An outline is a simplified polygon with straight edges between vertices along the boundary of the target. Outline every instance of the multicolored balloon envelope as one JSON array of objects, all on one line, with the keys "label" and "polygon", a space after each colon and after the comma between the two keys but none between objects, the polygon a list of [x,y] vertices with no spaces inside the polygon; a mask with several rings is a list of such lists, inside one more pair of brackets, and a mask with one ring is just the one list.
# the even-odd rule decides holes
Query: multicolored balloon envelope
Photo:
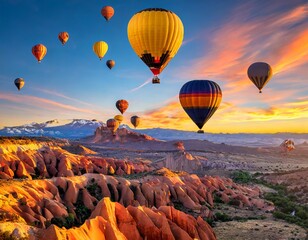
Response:
[{"label": "multicolored balloon envelope", "polygon": [[212,116],[218,108],[220,104],[222,97],[222,93],[220,88],[218,84],[212,81],[208,80],[193,80],[184,84],[181,89],[179,93],[179,99],[182,106],[185,111],[188,115],[198,127],[200,131],[197,132],[203,132],[201,129],[204,125]]},{"label": "multicolored balloon envelope", "polygon": [[120,101],[119,99],[116,103],[116,106],[117,108],[121,113],[122,114],[126,111],[129,105],[129,104],[126,100],[122,99]]},{"label": "multicolored balloon envelope", "polygon": [[140,124],[141,120],[141,118],[137,116],[132,116],[131,118],[131,122],[132,124],[135,128]]},{"label": "multicolored balloon envelope", "polygon": [[112,69],[115,65],[115,61],[113,60],[107,60],[106,64],[109,69]]},{"label": "multicolored balloon envelope", "polygon": [[271,66],[267,63],[263,62],[255,62],[249,66],[247,73],[249,78],[259,90],[259,93],[262,93],[262,88],[268,83],[272,76],[272,70]]},{"label": "multicolored balloon envelope", "polygon": [[18,90],[19,90],[24,86],[25,82],[23,78],[18,78],[14,80],[14,83]]},{"label": "multicolored balloon envelope", "polygon": [[182,43],[184,36],[184,27],[180,18],[174,13],[168,10],[160,8],[149,8],[138,12],[131,18],[128,24],[127,29],[128,38],[132,48],[139,57],[150,69],[155,76],[161,73],[170,61],[177,53]]},{"label": "multicolored balloon envelope", "polygon": [[63,46],[68,40],[69,38],[69,36],[68,32],[60,32],[58,35],[58,38],[61,42]]}]

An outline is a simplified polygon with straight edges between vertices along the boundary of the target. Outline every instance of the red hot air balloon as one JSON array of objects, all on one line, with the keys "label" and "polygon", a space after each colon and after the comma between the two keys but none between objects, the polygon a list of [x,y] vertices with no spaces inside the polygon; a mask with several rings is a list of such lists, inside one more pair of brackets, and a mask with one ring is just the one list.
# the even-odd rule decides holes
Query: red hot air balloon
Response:
[{"label": "red hot air balloon", "polygon": [[218,108],[220,104],[222,97],[222,93],[220,88],[218,84],[212,81],[208,80],[193,80],[184,84],[181,89],[179,95],[179,99],[182,106],[185,111],[188,115],[198,127],[200,129],[197,133],[203,133],[203,130],[201,130],[204,125],[212,116]]},{"label": "red hot air balloon", "polygon": [[102,16],[107,20],[105,21],[108,21],[112,18],[114,14],[114,10],[113,7],[109,6],[106,6],[102,8],[101,11]]},{"label": "red hot air balloon", "polygon": [[129,105],[129,104],[126,100],[120,99],[122,100],[118,100],[116,103],[116,106],[117,108],[121,113],[122,114],[126,111]]}]

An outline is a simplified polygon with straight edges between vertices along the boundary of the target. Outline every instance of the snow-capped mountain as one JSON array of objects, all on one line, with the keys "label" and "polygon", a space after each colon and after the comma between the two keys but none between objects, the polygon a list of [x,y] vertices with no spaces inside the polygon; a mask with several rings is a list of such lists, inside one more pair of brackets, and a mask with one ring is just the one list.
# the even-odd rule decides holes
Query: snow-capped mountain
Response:
[{"label": "snow-capped mountain", "polygon": [[56,119],[52,120],[46,122],[40,123],[33,122],[33,123],[22,125],[21,126],[5,127],[0,130],[0,135],[3,136],[44,136],[73,139],[86,137],[87,136],[93,135],[95,131],[98,127],[103,125],[103,123],[94,119],[92,120],[78,119],[74,119],[70,121],[60,121]]},{"label": "snow-capped mountain", "polygon": [[[308,134],[285,133],[267,134],[249,134],[245,133],[233,134],[227,134],[221,133],[217,134],[209,133],[201,134],[191,131],[184,131],[172,129],[152,128],[154,129],[136,129],[132,128],[128,125],[122,124],[119,128],[125,128],[131,131],[148,135],[159,140],[186,140],[190,139],[207,140],[216,143],[224,143],[230,145],[257,147],[274,147],[278,146],[286,139],[292,139],[296,145],[308,142]],[[53,120],[42,123],[34,123],[11,127],[6,127],[0,130],[0,136],[45,136],[72,139],[78,139],[94,135],[97,128],[101,126],[107,126],[102,122],[95,120],[97,119],[89,120],[82,119],[64,120],[57,120]]]}]

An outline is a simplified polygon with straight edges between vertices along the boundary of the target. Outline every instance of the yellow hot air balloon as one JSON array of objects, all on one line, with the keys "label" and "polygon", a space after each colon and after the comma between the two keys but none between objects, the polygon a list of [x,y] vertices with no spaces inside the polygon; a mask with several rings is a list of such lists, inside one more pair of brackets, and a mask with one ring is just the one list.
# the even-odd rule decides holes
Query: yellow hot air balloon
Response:
[{"label": "yellow hot air balloon", "polygon": [[170,61],[177,53],[182,43],[184,36],[184,27],[179,17],[171,11],[160,8],[148,8],[150,9],[145,9],[135,14],[130,20],[128,24],[127,31],[129,41],[135,52],[154,74],[153,83],[159,83],[158,74],[160,74]]},{"label": "yellow hot air balloon", "polygon": [[121,123],[124,119],[125,118],[121,115],[115,115],[114,118],[116,120],[119,122],[120,125]]},{"label": "yellow hot air balloon", "polygon": [[97,41],[99,42],[94,43],[93,48],[94,53],[98,56],[100,60],[102,59],[108,50],[108,44],[106,42],[102,41]]}]

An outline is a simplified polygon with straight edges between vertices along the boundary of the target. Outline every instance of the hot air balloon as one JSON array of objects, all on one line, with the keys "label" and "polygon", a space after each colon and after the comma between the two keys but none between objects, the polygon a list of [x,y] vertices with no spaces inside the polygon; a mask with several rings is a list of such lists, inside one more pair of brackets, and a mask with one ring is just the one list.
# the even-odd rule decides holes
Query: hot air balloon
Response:
[{"label": "hot air balloon", "polygon": [[259,93],[262,93],[262,88],[268,83],[272,76],[272,71],[271,67],[268,63],[262,62],[255,62],[249,66],[247,73],[249,78],[259,90]]},{"label": "hot air balloon", "polygon": [[117,120],[113,119],[109,119],[108,121],[107,119],[107,127],[111,132],[113,135],[113,136],[117,135],[115,134],[119,126],[119,122]]},{"label": "hot air balloon", "polygon": [[141,120],[141,118],[137,116],[132,116],[131,118],[131,122],[132,124],[135,128],[140,124]]},{"label": "hot air balloon", "polygon": [[117,115],[113,117],[115,118],[114,119],[118,121],[119,123],[120,125],[121,123],[124,119],[125,118],[121,115]]},{"label": "hot air balloon", "polygon": [[212,81],[208,80],[193,80],[184,84],[181,89],[179,93],[179,99],[182,106],[185,111],[198,127],[200,129],[197,133],[203,133],[203,130],[201,130],[204,125],[211,117],[215,112],[219,106],[222,98],[222,93],[220,88],[218,84]]},{"label": "hot air balloon", "polygon": [[168,10],[160,8],[149,8],[138,12],[131,18],[128,24],[127,31],[129,41],[134,51],[150,69],[154,75],[152,83],[159,83],[158,75],[159,75],[178,51],[182,43],[184,35],[184,28],[181,20],[176,14]]},{"label": "hot air balloon", "polygon": [[67,42],[69,38],[69,34],[66,32],[60,32],[58,35],[58,38],[61,42],[63,46],[66,42]]},{"label": "hot air balloon", "polygon": [[112,69],[114,67],[115,63],[115,61],[113,60],[108,60],[106,63],[107,67],[110,69]]},{"label": "hot air balloon", "polygon": [[102,41],[97,41],[99,42],[94,43],[93,48],[94,53],[98,56],[100,60],[102,59],[108,50],[108,44],[106,42]]},{"label": "hot air balloon", "polygon": [[105,21],[108,21],[112,18],[114,14],[114,10],[113,7],[109,6],[106,6],[102,8],[101,11],[102,16],[107,20]]},{"label": "hot air balloon", "polygon": [[32,53],[38,61],[39,62],[41,62],[42,58],[43,59],[47,52],[47,48],[42,44],[38,44],[33,47],[32,48]]},{"label": "hot air balloon", "polygon": [[15,85],[18,89],[19,91],[22,87],[23,89],[23,87],[25,83],[23,78],[18,78],[14,80],[14,83]]},{"label": "hot air balloon", "polygon": [[122,114],[126,111],[129,105],[129,104],[126,100],[120,99],[122,100],[118,100],[116,103],[116,106],[117,108],[121,113]]},{"label": "hot air balloon", "polygon": [[285,153],[289,152],[295,149],[295,145],[293,141],[289,139],[287,139],[283,141],[280,145],[281,151]]}]

